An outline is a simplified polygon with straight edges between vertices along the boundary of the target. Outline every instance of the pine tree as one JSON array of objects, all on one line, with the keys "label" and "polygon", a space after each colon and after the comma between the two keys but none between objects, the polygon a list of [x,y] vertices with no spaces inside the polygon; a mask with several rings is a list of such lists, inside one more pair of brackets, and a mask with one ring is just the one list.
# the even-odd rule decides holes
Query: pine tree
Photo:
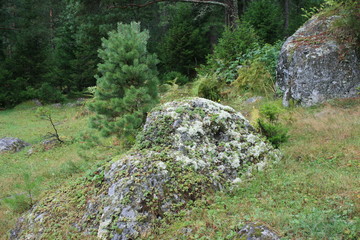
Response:
[{"label": "pine tree", "polygon": [[205,62],[206,55],[210,53],[211,46],[208,40],[207,42],[207,36],[208,32],[203,31],[201,27],[201,21],[206,17],[198,16],[201,14],[196,11],[197,9],[187,4],[178,4],[169,13],[174,15],[169,20],[168,29],[158,47],[158,51],[161,62],[161,68],[162,72],[167,72],[176,71],[188,76],[194,75],[194,69],[200,65],[200,64]]},{"label": "pine tree", "polygon": [[273,43],[280,39],[284,36],[282,34],[284,30],[283,27],[283,22],[282,11],[277,1],[271,0],[259,0],[255,1],[251,1],[247,9],[242,18],[245,21],[251,24],[254,29],[256,30],[256,34],[260,37],[260,39],[268,43]]},{"label": "pine tree", "polygon": [[91,126],[101,131],[104,136],[114,135],[120,138],[124,138],[125,142],[131,143],[134,139],[134,135],[146,118],[146,114],[154,105],[157,101],[157,86],[158,82],[156,66],[158,62],[156,55],[148,53],[147,48],[147,42],[149,38],[149,31],[141,31],[139,23],[133,22],[130,24],[118,24],[117,31],[110,31],[108,39],[102,38],[102,47],[99,51],[99,57],[102,61],[98,66],[98,75],[95,76],[97,80],[97,90],[95,96],[95,101],[90,105],[90,109],[97,113],[95,117],[91,119]]}]

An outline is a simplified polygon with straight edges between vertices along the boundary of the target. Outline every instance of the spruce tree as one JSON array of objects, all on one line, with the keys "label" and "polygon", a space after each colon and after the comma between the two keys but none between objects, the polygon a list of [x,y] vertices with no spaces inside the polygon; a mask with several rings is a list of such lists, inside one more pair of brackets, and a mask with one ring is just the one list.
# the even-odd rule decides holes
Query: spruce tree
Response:
[{"label": "spruce tree", "polygon": [[168,72],[175,71],[188,76],[194,76],[194,69],[199,66],[199,64],[204,63],[206,59],[206,55],[210,53],[211,46],[207,39],[208,31],[204,31],[201,27],[205,17],[198,17],[199,14],[196,8],[186,4],[179,4],[169,11],[171,15],[168,26],[168,30],[164,35],[162,40],[158,46],[158,52],[161,62],[161,66],[160,70],[163,72]]},{"label": "spruce tree", "polygon": [[148,53],[147,48],[147,42],[149,38],[149,31],[141,31],[139,23],[133,22],[130,24],[118,24],[117,30],[109,32],[108,38],[102,38],[102,47],[99,51],[99,57],[102,62],[98,65],[97,86],[94,102],[90,105],[90,109],[96,112],[96,116],[91,119],[91,126],[101,131],[104,136],[109,136],[113,135],[124,140],[128,143],[133,141],[136,131],[140,128],[146,117],[146,113],[156,104],[158,95],[157,86],[158,82],[156,66],[158,62],[156,55]]}]

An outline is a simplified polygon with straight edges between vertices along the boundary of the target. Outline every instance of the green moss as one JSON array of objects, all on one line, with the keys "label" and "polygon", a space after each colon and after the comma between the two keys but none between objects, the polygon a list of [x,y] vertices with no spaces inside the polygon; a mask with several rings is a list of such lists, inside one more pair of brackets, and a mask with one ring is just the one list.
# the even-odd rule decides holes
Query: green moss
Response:
[{"label": "green moss", "polygon": [[171,136],[174,131],[172,127],[173,121],[174,121],[172,117],[164,115],[159,115],[156,120],[156,123],[154,122],[151,124],[143,131],[137,136],[137,140],[134,149],[140,149],[138,150],[154,148],[158,147],[163,148],[171,145]]},{"label": "green moss", "polygon": [[[171,202],[170,211],[174,213],[178,212],[185,207],[188,202],[196,200],[209,193],[209,188],[211,192],[211,178],[205,174],[200,174],[194,170],[191,166],[183,166],[183,162],[174,161],[166,151],[161,154],[154,155],[150,158],[144,158],[144,164],[148,166],[147,170],[142,171],[140,177],[148,177],[153,174],[157,176],[158,172],[155,167],[158,161],[163,162],[166,166],[167,175],[165,184],[161,187],[161,191],[156,188],[149,190],[145,190],[142,194],[144,197],[144,201],[142,202],[143,210],[151,213],[157,216],[164,216],[165,213],[161,207],[164,203]],[[178,196],[178,200],[174,199],[174,195]]]},{"label": "green moss", "polygon": [[185,108],[183,107],[178,107],[175,111],[176,113],[181,114],[185,112]]},{"label": "green moss", "polygon": [[194,116],[198,115],[202,118],[204,118],[206,115],[205,111],[201,108],[197,107],[195,108],[192,110],[187,112],[189,112],[190,116]]},{"label": "green moss", "polygon": [[262,235],[262,230],[259,228],[254,228],[254,236],[257,237],[261,237]]},{"label": "green moss", "polygon": [[[47,239],[66,239],[70,237],[72,239],[80,239],[82,238],[77,229],[73,227],[73,224],[78,222],[84,215],[86,211],[86,206],[87,200],[94,198],[107,190],[109,186],[103,183],[104,168],[99,168],[96,166],[95,170],[90,171],[83,177],[75,180],[69,184],[59,189],[55,189],[47,193],[47,196],[38,203],[35,209],[34,215],[46,214],[41,223],[41,228],[45,229],[42,235],[42,238]],[[88,220],[83,227],[86,227],[86,224],[95,224],[100,221],[98,220],[99,214],[97,215],[89,215]],[[35,225],[35,229],[27,229],[27,231],[37,232],[39,226]],[[100,181],[102,184],[99,185]]]}]

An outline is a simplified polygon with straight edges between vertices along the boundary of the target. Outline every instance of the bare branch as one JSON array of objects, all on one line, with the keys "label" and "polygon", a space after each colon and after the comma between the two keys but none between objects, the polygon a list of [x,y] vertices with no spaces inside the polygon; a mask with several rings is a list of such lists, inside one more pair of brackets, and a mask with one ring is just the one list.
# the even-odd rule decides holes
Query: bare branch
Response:
[{"label": "bare branch", "polygon": [[58,134],[58,132],[52,119],[51,115],[50,114],[46,117],[48,117],[48,119],[50,122],[55,132],[55,136],[56,138],[60,143],[64,143],[65,142],[61,140]]},{"label": "bare branch", "polygon": [[195,3],[206,4],[219,5],[224,7],[228,7],[228,3],[227,5],[226,3],[214,0],[155,0],[153,1],[147,2],[143,4],[129,4],[121,6],[117,6],[113,5],[108,7],[109,9],[116,8],[123,8],[121,9],[136,7],[134,8],[139,8],[146,7],[150,5],[155,4],[161,2],[186,2]]},{"label": "bare branch", "polygon": [[228,7],[228,4],[227,4],[223,2],[218,1],[204,0],[177,0],[180,2],[188,2],[195,3],[206,4],[219,5],[224,7]]},{"label": "bare branch", "polygon": [[144,4],[129,4],[121,6],[117,6],[113,5],[108,7],[108,9],[117,8],[122,8],[122,9],[135,7],[140,8],[144,7],[157,3],[166,1],[168,0],[153,0],[155,1],[148,2]]},{"label": "bare branch", "polygon": [[18,28],[12,28],[0,27],[0,30],[18,30]]}]

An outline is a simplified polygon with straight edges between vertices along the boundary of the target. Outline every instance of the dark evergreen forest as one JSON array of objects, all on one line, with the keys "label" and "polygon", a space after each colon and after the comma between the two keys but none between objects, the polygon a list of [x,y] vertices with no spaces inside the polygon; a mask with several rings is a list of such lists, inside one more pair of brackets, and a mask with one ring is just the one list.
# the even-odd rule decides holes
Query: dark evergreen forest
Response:
[{"label": "dark evergreen forest", "polygon": [[[240,34],[254,37],[248,41],[273,44],[291,34],[305,21],[304,11],[320,5],[322,0],[237,0],[221,0],[211,1],[203,0],[179,1],[153,1],[137,0],[133,1],[85,0],[0,0],[0,107],[7,108],[25,100],[37,98],[44,102],[58,102],[68,98],[75,98],[83,95],[87,88],[96,85],[97,66],[100,61],[98,50],[101,46],[101,40],[110,31],[116,29],[117,23],[141,22],[141,28],[149,30],[150,36],[148,43],[149,52],[156,54],[160,61],[158,68],[161,83],[172,76],[182,76],[177,79],[183,84],[194,78],[200,65],[211,62],[210,55],[221,37],[240,28]],[[229,51],[238,54],[229,42],[223,41]],[[245,29],[253,29],[252,34],[247,33]],[[222,57],[220,50],[217,57]]]}]

